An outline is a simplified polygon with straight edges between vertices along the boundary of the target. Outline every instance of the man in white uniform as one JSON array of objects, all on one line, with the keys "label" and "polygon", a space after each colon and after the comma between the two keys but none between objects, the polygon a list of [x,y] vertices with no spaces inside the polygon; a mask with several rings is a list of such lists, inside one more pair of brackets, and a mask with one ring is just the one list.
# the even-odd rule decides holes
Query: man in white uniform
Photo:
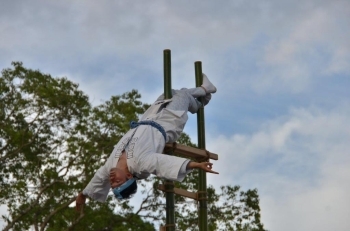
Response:
[{"label": "man in white uniform", "polygon": [[203,85],[200,87],[190,89],[172,90],[173,98],[165,100],[162,94],[156,101],[145,113],[141,118],[139,122],[131,122],[132,129],[128,131],[118,143],[104,165],[100,167],[84,190],[78,196],[76,200],[76,209],[80,211],[85,202],[87,196],[97,201],[104,202],[111,187],[114,194],[117,199],[125,199],[136,193],[137,189],[136,179],[144,179],[153,174],[165,179],[181,182],[187,174],[195,168],[203,169],[207,172],[219,174],[212,170],[212,163],[206,162],[194,162],[184,158],[162,154],[165,144],[169,142],[175,142],[180,135],[188,119],[187,112],[196,113],[202,105],[197,98],[202,97],[204,105],[208,104],[211,98],[211,94],[216,92],[216,87],[211,83],[207,77],[203,74]]}]

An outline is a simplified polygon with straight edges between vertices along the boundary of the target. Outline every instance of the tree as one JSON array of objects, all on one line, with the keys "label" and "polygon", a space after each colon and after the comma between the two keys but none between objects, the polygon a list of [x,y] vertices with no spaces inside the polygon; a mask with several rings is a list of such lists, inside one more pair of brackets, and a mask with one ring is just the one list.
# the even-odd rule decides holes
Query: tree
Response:
[{"label": "tree", "polygon": [[[134,120],[147,109],[148,105],[140,101],[141,96],[136,90],[112,97],[109,101],[94,107],[89,102],[88,96],[79,89],[78,85],[65,78],[54,78],[37,70],[25,69],[21,62],[13,62],[13,68],[3,69],[0,83],[0,202],[7,205],[9,213],[2,218],[7,222],[4,230],[28,230],[28,229],[53,231],[58,230],[109,230],[113,231],[132,230],[155,230],[154,225],[164,222],[164,198],[161,192],[155,189],[161,180],[153,178],[139,182],[139,187],[143,192],[143,200],[139,207],[133,208],[127,200],[121,203],[109,196],[107,204],[90,201],[82,214],[77,214],[72,207],[77,193],[82,190],[92,177],[94,173],[105,161],[118,141],[129,128],[129,121]],[[222,186],[219,193],[211,185],[208,189],[210,230],[264,230],[260,220],[259,198],[256,190],[240,191],[238,186]],[[178,230],[196,230],[196,207],[194,202],[176,196],[178,206],[176,211]],[[197,173],[195,172],[181,184],[176,186],[195,191],[197,182]],[[184,134],[180,139],[182,143],[193,146],[188,136]]]},{"label": "tree", "polygon": [[[73,83],[65,78],[56,78],[23,67],[21,63],[13,63],[14,69],[4,69],[0,81],[0,129],[0,144],[1,162],[0,173],[1,191],[0,202],[7,205],[10,215],[2,218],[8,223],[4,230],[25,230],[32,226],[36,230],[43,230],[65,220],[66,211],[74,200],[76,195],[93,175],[94,171],[106,158],[112,150],[115,143],[129,127],[125,121],[137,118],[138,113],[142,113],[146,106],[137,100],[141,96],[135,91],[114,97],[109,101],[97,107],[91,107],[85,94],[78,89],[78,85]],[[67,229],[79,223],[83,216],[79,216],[65,225]],[[130,208],[126,205],[124,211],[131,213]]]}]

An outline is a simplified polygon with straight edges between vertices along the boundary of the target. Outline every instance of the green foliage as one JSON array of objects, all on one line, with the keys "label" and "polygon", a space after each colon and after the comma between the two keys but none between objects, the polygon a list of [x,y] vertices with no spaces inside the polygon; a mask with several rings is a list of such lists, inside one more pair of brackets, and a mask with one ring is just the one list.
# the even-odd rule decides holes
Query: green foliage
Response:
[{"label": "green foliage", "polygon": [[[129,121],[137,119],[149,106],[140,101],[141,95],[135,90],[113,97],[108,101],[95,107],[90,104],[87,95],[78,89],[78,85],[65,78],[54,78],[37,70],[25,69],[21,62],[13,62],[13,68],[3,69],[0,81],[0,203],[8,206],[8,215],[1,217],[6,223],[4,230],[27,230],[31,229],[52,231],[65,230],[108,230],[113,231],[136,230],[151,231],[165,220],[164,215],[165,203],[163,193],[157,189],[160,179],[151,178],[139,182],[139,188],[143,193],[142,202],[136,209],[126,201],[119,203],[110,196],[106,204],[88,201],[83,214],[76,213],[73,207],[76,195],[86,186],[96,171],[106,160],[117,142],[129,130]],[[264,230],[260,220],[259,198],[256,190],[240,191],[238,186],[222,186],[219,192],[210,185],[208,191],[208,216],[210,230],[244,230],[248,231]],[[182,230],[197,230],[197,220],[196,203],[188,199],[176,196],[176,209],[177,229]],[[183,183],[176,183],[176,187],[196,192],[198,174],[195,170]],[[186,145],[195,146],[184,133],[178,141]]]},{"label": "green foliage", "polygon": [[[78,89],[78,85],[73,83],[65,78],[55,78],[37,71],[24,68],[21,63],[13,63],[13,69],[3,69],[0,81],[0,180],[1,187],[0,202],[7,205],[10,214],[2,218],[8,223],[4,230],[25,230],[32,226],[37,230],[44,230],[49,229],[58,222],[61,231],[85,220],[78,217],[73,219],[67,219],[67,214],[74,212],[69,206],[75,199],[78,192],[82,190],[91,178],[96,170],[104,161],[112,150],[116,142],[128,130],[128,124],[119,122],[138,118],[139,114],[144,112],[147,105],[143,105],[139,100],[140,96],[135,90],[120,96],[115,96],[102,105],[95,107],[91,106],[86,95]],[[97,214],[113,213],[111,207],[107,212],[105,207],[97,206],[95,212],[100,212]],[[124,209],[131,214],[131,209]],[[94,228],[90,230],[99,230]]]}]

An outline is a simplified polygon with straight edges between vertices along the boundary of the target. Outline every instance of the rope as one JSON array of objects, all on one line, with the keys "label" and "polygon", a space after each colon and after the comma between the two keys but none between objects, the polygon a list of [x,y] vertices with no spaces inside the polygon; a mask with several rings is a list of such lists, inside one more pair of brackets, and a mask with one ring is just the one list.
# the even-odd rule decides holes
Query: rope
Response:
[{"label": "rope", "polygon": [[176,225],[174,224],[166,224],[162,226],[160,226],[160,231],[166,231],[167,227],[175,227],[176,229]]},{"label": "rope", "polygon": [[[167,192],[174,193],[174,185],[173,181],[166,181],[162,184],[164,185],[164,190],[162,191]],[[170,189],[168,188],[170,185]]]},{"label": "rope", "polygon": [[140,125],[149,125],[157,129],[163,136],[165,141],[166,141],[166,133],[163,127],[159,124],[154,121],[144,120],[146,121],[141,121],[137,122],[133,121],[130,122],[130,126],[132,129],[138,127]]},{"label": "rope", "polygon": [[207,158],[206,156],[206,161],[209,161],[210,159],[210,152],[208,150],[204,150],[206,151]]},{"label": "rope", "polygon": [[204,149],[205,153],[206,153],[206,157],[198,158],[196,159],[200,162],[210,162],[210,152],[208,150]]},{"label": "rope", "polygon": [[177,148],[177,143],[175,142],[173,142],[173,147],[172,145],[173,151],[174,153]]},{"label": "rope", "polygon": [[208,200],[207,195],[207,191],[199,191],[197,192],[198,198],[197,200],[199,201],[204,200]]}]

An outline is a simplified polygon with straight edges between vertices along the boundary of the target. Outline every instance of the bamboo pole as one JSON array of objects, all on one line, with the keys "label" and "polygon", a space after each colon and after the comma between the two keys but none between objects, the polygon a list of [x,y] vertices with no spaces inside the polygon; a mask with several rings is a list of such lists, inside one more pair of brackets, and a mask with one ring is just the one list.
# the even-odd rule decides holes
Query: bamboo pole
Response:
[{"label": "bamboo pole", "polygon": [[[174,182],[172,181],[167,180],[165,181],[166,201],[166,231],[175,231],[175,208],[174,187]],[[167,49],[163,51],[164,67],[164,95],[165,99],[169,99],[172,98],[171,81],[171,50]]]},{"label": "bamboo pole", "polygon": [[[203,170],[199,170],[199,179],[198,194],[199,206],[198,213],[199,221],[198,219],[199,225],[199,231],[206,231],[208,230],[207,221],[207,187],[206,172]],[[204,107],[202,107],[198,110],[197,115],[197,126],[198,132],[197,130],[198,138],[198,147],[201,149],[205,149],[205,134],[204,111]],[[195,64],[196,87],[200,87],[201,86],[203,81],[202,68],[202,63],[198,60]]]}]

